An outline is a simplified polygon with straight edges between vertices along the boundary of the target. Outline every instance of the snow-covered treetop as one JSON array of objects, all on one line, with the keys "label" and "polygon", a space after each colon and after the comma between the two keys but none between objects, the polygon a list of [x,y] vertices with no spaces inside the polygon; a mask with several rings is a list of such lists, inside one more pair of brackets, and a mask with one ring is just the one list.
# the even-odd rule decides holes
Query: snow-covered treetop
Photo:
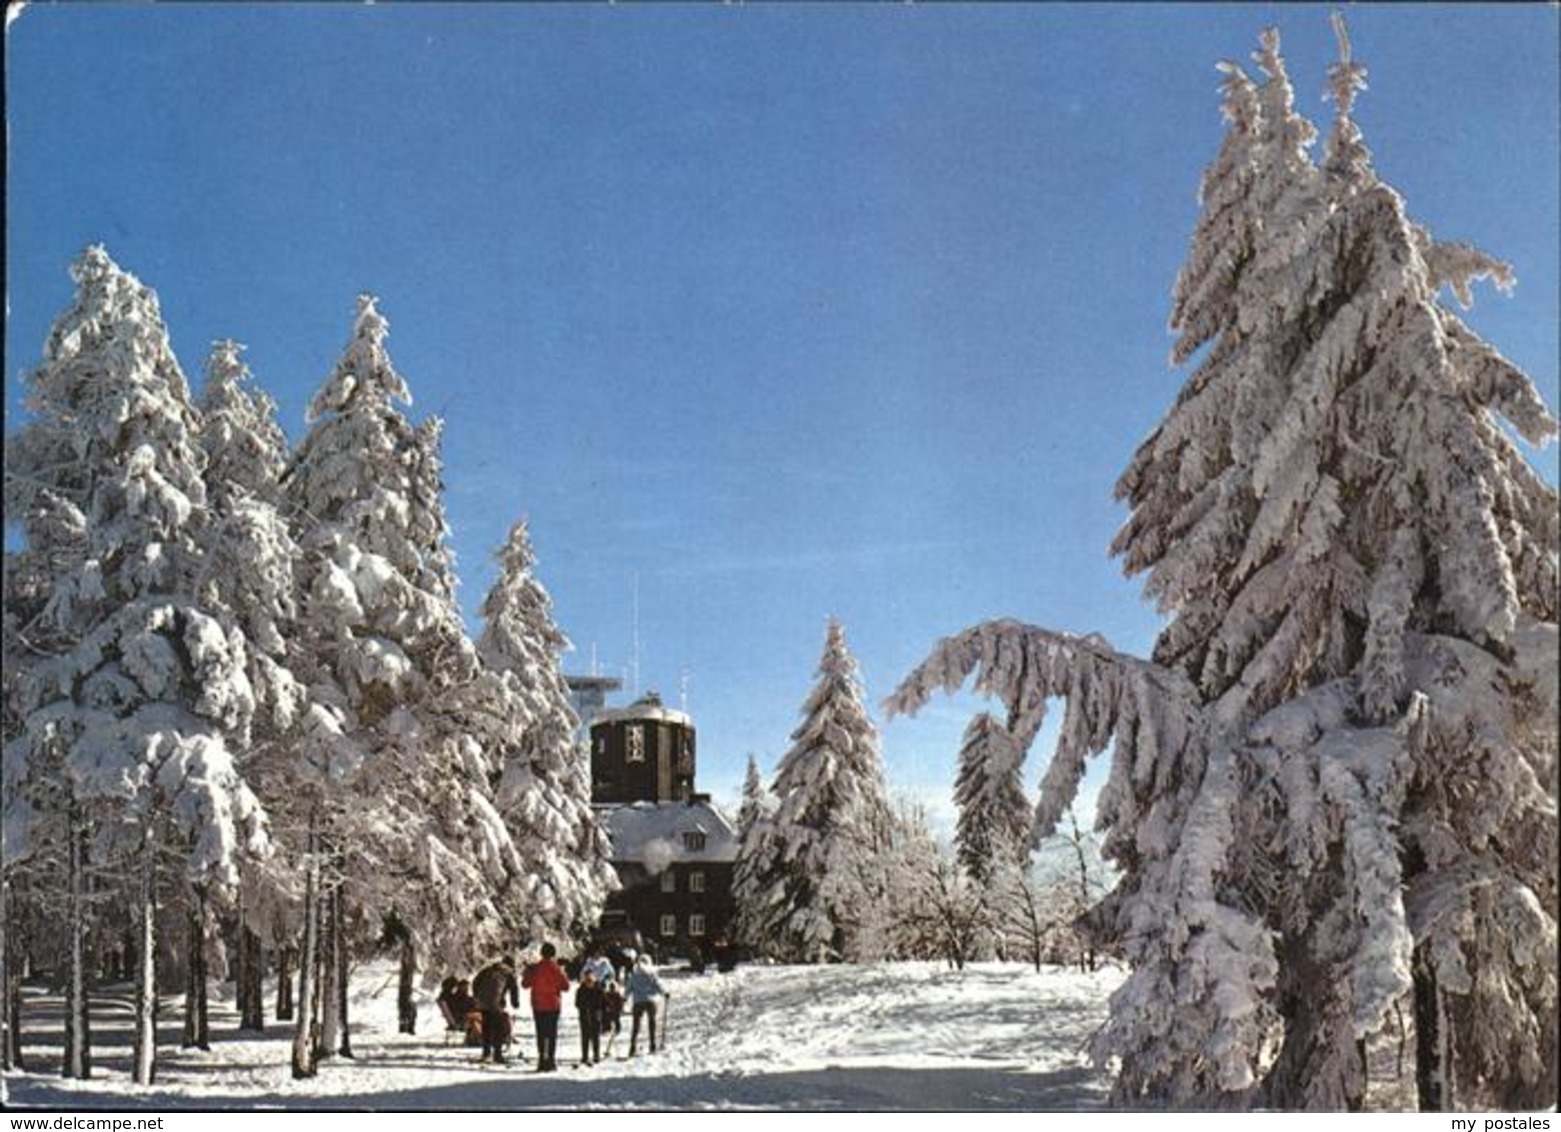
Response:
[{"label": "snow-covered treetop", "polygon": [[1358,94],[1367,89],[1367,69],[1353,60],[1348,32],[1342,14],[1335,10],[1331,17],[1339,47],[1339,60],[1329,66],[1329,96],[1337,105],[1337,114],[1327,147],[1325,167],[1331,177],[1340,178],[1350,184],[1362,184],[1372,178],[1371,160],[1362,135],[1351,114]]},{"label": "snow-covered treetop", "polygon": [[527,524],[523,519],[512,526],[505,544],[496,554],[500,567],[498,579],[479,609],[485,625],[477,647],[485,663],[497,669],[532,674],[556,668],[558,656],[572,646],[551,618],[552,599],[533,571],[536,560]]},{"label": "snow-covered treetop", "polygon": [[278,499],[280,479],[288,457],[288,443],[276,417],[278,408],[273,398],[255,383],[242,355],[243,345],[226,339],[214,342],[207,362],[206,379],[201,398],[201,442],[207,458],[206,478],[212,507],[224,512],[236,492],[274,503]]},{"label": "snow-covered treetop", "polygon": [[335,561],[325,575],[310,582],[322,602],[352,613],[337,600],[349,580],[368,607],[384,609],[403,628],[380,627],[378,631],[404,634],[413,619],[425,624],[455,616],[452,603],[455,581],[443,506],[439,446],[442,425],[434,418],[414,427],[394,404],[410,402],[406,387],[390,361],[384,342],[388,327],[369,296],[362,296],[351,342],[311,404],[312,427],[298,447],[284,480],[287,504],[306,550],[326,550]]},{"label": "snow-covered treetop", "polygon": [[389,330],[389,323],[378,310],[376,296],[363,294],[358,297],[358,307],[351,340],[330,377],[309,403],[306,420],[310,423],[329,413],[345,412],[360,403],[367,402],[388,410],[394,402],[410,405],[412,400],[408,386],[393,366],[384,344]]},{"label": "snow-covered treetop", "polygon": [[774,820],[777,825],[856,826],[868,841],[887,834],[890,815],[877,732],[868,714],[856,660],[847,647],[843,624],[831,617],[815,685],[801,708],[803,720],[790,736],[793,744],[777,770],[774,792],[778,800]]},{"label": "snow-covered treetop", "polygon": [[831,729],[827,737],[845,756],[869,743],[876,754],[877,731],[867,714],[864,694],[856,660],[847,647],[843,625],[838,619],[830,618],[827,627],[825,647],[817,670],[818,680],[801,710],[805,721],[791,734],[792,741],[799,743],[818,737],[827,729]]},{"label": "snow-covered treetop", "polygon": [[986,882],[1002,864],[1028,859],[1032,810],[1023,788],[1022,771],[1025,752],[996,718],[982,711],[966,729],[960,752],[954,791],[955,802],[959,812],[955,835],[958,859],[969,875]]},{"label": "snow-covered treetop", "polygon": [[1444,284],[1465,300],[1475,276],[1510,282],[1507,266],[1465,245],[1439,245],[1407,218],[1402,199],[1378,179],[1350,111],[1365,79],[1339,24],[1341,59],[1330,72],[1337,115],[1321,175],[1306,152],[1316,130],[1296,117],[1276,34],[1266,33],[1256,59],[1268,78],[1258,92],[1256,119],[1246,85],[1226,66],[1227,140],[1205,179],[1205,209],[1178,286],[1173,320],[1181,358],[1209,345],[1170,413],[1138,450],[1116,489],[1134,510],[1112,545],[1129,574],[1147,572],[1146,589],[1174,619],[1156,643],[1155,658],[1182,671],[1210,696],[1229,695],[1224,717],[1234,724],[1274,705],[1300,683],[1342,676],[1367,657],[1364,710],[1381,719],[1399,699],[1403,631],[1444,623],[1495,648],[1505,647],[1521,608],[1543,618],[1556,609],[1556,500],[1498,426],[1498,416],[1535,444],[1555,434],[1555,419],[1525,376],[1437,303]]},{"label": "snow-covered treetop", "polygon": [[737,834],[740,839],[744,838],[757,821],[768,813],[771,800],[764,787],[755,757],[751,753],[748,757],[740,804],[736,821]]},{"label": "snow-covered treetop", "polygon": [[155,294],[115,263],[101,246],[89,247],[70,269],[77,286],[73,302],[53,325],[42,363],[27,375],[28,407],[35,418],[6,445],[6,511],[36,521],[84,528],[90,545],[86,549],[110,599],[123,601],[151,591],[167,591],[187,581],[194,557],[190,539],[205,503],[201,456],[194,443],[195,415],[183,373],[174,357]]}]

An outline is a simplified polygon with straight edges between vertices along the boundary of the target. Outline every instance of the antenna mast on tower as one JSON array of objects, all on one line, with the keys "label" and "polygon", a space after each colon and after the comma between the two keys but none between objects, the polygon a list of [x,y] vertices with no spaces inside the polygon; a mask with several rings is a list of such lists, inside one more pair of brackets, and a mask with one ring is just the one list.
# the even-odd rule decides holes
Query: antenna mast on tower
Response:
[{"label": "antenna mast on tower", "polygon": [[641,652],[640,641],[639,586],[638,571],[632,573],[631,652],[631,697],[637,700],[640,695],[640,668]]}]

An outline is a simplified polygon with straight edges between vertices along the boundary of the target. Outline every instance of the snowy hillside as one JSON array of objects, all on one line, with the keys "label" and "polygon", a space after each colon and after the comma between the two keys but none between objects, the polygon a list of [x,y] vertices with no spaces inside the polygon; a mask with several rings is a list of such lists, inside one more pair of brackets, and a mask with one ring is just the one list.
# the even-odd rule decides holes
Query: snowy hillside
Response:
[{"label": "snowy hillside", "polygon": [[[1065,1110],[1101,1107],[1110,1081],[1088,1065],[1081,1048],[1106,1014],[1106,998],[1123,976],[1115,969],[1085,975],[1052,967],[1040,973],[1018,965],[981,964],[957,973],[934,963],[859,967],[750,967],[729,974],[663,975],[670,992],[666,1049],[627,1060],[628,1018],[608,1060],[591,1068],[578,1067],[578,1032],[570,1010],[564,1016],[559,1073],[542,1076],[520,1057],[508,1067],[478,1066],[475,1049],[446,1043],[432,1001],[420,1003],[420,1035],[395,1033],[395,977],[391,966],[374,966],[355,976],[354,1063],[327,1061],[316,1079],[294,1082],[289,1075],[289,1033],[276,1026],[261,1040],[239,1040],[230,997],[213,1004],[214,1047],[208,1052],[177,1050],[176,1009],[165,1003],[159,1082],[142,1090],[129,1083],[128,992],[123,1010],[94,1010],[94,1037],[101,1055],[96,1078],[85,1082],[58,1079],[58,999],[29,1001],[28,1072],[5,1076],[7,1105],[66,1107],[251,1107],[444,1109],[609,1108],[877,1110],[908,1109]],[[519,1037],[529,1053],[532,1027],[523,1013]]]}]

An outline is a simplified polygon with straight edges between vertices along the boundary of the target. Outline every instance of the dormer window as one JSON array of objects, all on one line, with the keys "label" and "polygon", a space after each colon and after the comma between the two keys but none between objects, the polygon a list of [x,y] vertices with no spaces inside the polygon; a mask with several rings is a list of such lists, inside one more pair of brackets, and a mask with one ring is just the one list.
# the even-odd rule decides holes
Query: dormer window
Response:
[{"label": "dormer window", "polygon": [[684,832],[682,836],[685,849],[692,851],[701,851],[705,848],[706,834],[698,829]]}]

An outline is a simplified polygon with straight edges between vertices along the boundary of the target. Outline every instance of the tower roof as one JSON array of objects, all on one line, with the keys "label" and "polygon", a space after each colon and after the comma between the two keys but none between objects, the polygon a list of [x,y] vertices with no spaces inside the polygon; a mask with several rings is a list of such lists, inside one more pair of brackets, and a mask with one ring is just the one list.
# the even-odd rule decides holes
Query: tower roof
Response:
[{"label": "tower roof", "polygon": [[633,703],[621,708],[603,710],[593,718],[593,725],[612,722],[652,721],[674,723],[690,728],[694,727],[692,719],[688,714],[663,706],[658,694],[652,690]]}]

